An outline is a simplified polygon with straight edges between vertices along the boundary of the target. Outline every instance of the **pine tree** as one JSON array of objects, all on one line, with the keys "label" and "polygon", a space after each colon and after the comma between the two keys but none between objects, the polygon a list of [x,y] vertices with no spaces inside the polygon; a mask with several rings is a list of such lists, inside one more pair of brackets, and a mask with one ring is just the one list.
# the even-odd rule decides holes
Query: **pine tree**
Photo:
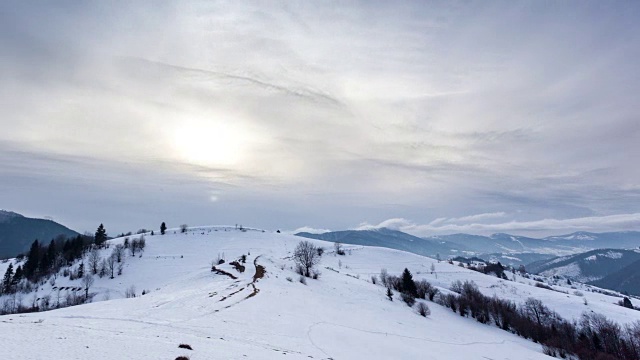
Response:
[{"label": "pine tree", "polygon": [[402,275],[402,292],[417,298],[417,289],[414,281],[410,272],[407,268],[405,268]]},{"label": "pine tree", "polygon": [[167,228],[165,222],[162,222],[161,226],[160,227],[161,235],[164,235],[166,231]]},{"label": "pine tree", "polygon": [[77,278],[83,278],[84,276],[84,266],[83,262],[81,262],[78,268]]},{"label": "pine tree", "polygon": [[3,279],[2,286],[3,293],[7,294],[12,293],[12,288],[13,268],[13,264],[9,264],[9,266],[6,271]]},{"label": "pine tree", "polygon": [[103,224],[100,224],[95,234],[95,244],[99,246],[103,246],[102,245],[107,239],[107,234]]},{"label": "pine tree", "polygon": [[21,265],[18,265],[18,266],[15,271],[15,273],[11,282],[11,288],[15,290],[16,288],[17,290],[17,286],[22,279],[23,277],[23,270]]},{"label": "pine tree", "polygon": [[40,245],[37,238],[32,244],[27,257],[27,261],[24,266],[23,270],[25,277],[32,279],[36,274],[38,267],[39,269],[40,253]]},{"label": "pine tree", "polygon": [[634,308],[629,298],[628,297],[624,297],[623,302],[623,306],[627,308],[633,309]]}]

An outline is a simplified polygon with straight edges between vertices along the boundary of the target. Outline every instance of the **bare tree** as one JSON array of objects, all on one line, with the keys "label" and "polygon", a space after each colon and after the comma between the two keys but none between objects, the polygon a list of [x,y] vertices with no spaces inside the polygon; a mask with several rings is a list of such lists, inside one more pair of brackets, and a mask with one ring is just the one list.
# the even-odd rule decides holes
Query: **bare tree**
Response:
[{"label": "bare tree", "polygon": [[107,275],[108,271],[108,260],[103,258],[100,264],[99,270],[98,274],[100,278],[101,278]]},{"label": "bare tree", "polygon": [[124,255],[125,249],[124,245],[122,244],[117,244],[114,249],[112,254],[115,256],[117,262],[120,263],[122,260]]},{"label": "bare tree", "polygon": [[301,241],[297,246],[294,251],[294,260],[300,271],[304,276],[309,277],[311,276],[311,272],[314,266],[318,264],[320,260],[320,256],[318,256],[317,249],[311,242],[307,241]]},{"label": "bare tree", "polygon": [[86,273],[83,277],[81,281],[85,291],[85,300],[89,300],[89,290],[91,286],[92,286],[94,282],[94,278],[93,275]]},{"label": "bare tree", "polygon": [[339,255],[345,255],[345,251],[343,250],[342,245],[340,242],[335,242],[334,245],[334,249],[336,254]]},{"label": "bare tree", "polygon": [[137,239],[133,239],[130,244],[129,251],[130,249],[131,256],[133,256],[133,258],[136,254],[136,250],[137,252],[139,248],[139,242]]},{"label": "bare tree", "polygon": [[184,224],[180,225],[180,232],[182,233],[186,233],[188,228],[188,225],[187,224]]},{"label": "bare tree", "polygon": [[107,258],[107,269],[110,274],[110,278],[113,279],[117,261],[116,262],[116,258],[113,254]]},{"label": "bare tree", "polygon": [[93,275],[97,274],[99,269],[100,257],[99,251],[97,247],[93,247],[89,255],[88,260],[89,266]]}]

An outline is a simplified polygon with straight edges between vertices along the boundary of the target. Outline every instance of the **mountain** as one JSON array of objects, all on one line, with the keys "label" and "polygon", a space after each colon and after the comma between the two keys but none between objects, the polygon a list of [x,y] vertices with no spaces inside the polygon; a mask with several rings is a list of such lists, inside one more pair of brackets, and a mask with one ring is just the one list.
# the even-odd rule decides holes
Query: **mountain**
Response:
[{"label": "mountain", "polygon": [[[329,242],[248,229],[244,232],[231,227],[192,227],[185,233],[167,231],[167,235],[146,235],[146,247],[142,253],[124,255],[123,273],[114,278],[94,276],[95,283],[90,287],[93,303],[42,312],[0,316],[0,341],[5,359],[175,359],[180,356],[196,359],[422,359],[501,359],[508,358],[548,360],[540,345],[489,323],[481,324],[470,317],[463,317],[438,303],[420,300],[429,306],[431,313],[425,319],[393,293],[393,301],[387,300],[385,286],[372,283],[371,277],[385,267],[390,275],[399,276],[405,267],[410,269],[415,280],[427,280],[446,295],[456,281],[472,280],[482,293],[522,304],[529,297],[540,299],[550,308],[570,320],[579,319],[584,311],[599,313],[622,325],[640,320],[640,313],[614,304],[620,299],[591,291],[579,284],[574,285],[585,294],[577,295],[568,287],[552,285],[556,291],[536,287],[534,282],[517,274],[509,274],[517,281],[508,281],[426,257],[387,248],[345,245],[346,256],[323,255],[317,267],[321,272],[319,280],[307,279],[303,285],[294,271],[293,252],[302,239],[327,249],[333,245]],[[47,300],[50,306],[73,299],[84,292],[82,281],[65,276],[62,268],[55,279],[44,281],[36,288],[17,297],[0,294],[0,304],[11,306],[18,300],[26,306]],[[107,240],[110,247],[97,250],[100,258],[105,260],[124,238]],[[221,273],[211,272],[211,261],[220,255],[227,261],[217,267]],[[230,263],[246,256],[243,268],[234,268]],[[0,261],[0,275],[10,266]],[[79,260],[70,267],[76,272]]]},{"label": "mountain", "polygon": [[462,234],[443,235],[427,237],[425,239],[434,241],[443,242],[450,244],[455,244],[456,248],[463,249],[477,253],[513,253],[530,252],[533,250],[544,249],[550,244],[544,240],[499,233],[489,236]]},{"label": "mountain", "polygon": [[617,232],[596,234],[582,232],[559,236],[548,237],[539,239],[500,233],[487,236],[463,234],[440,235],[420,238],[400,231],[384,228],[372,230],[350,230],[330,232],[315,234],[303,232],[295,235],[309,238],[348,244],[384,247],[411,252],[419,255],[434,256],[439,253],[443,258],[459,256],[467,257],[476,256],[490,260],[494,259],[505,264],[518,265],[526,265],[532,262],[549,259],[555,256],[576,254],[599,248],[637,248],[640,244],[640,232]]},{"label": "mountain", "polygon": [[563,246],[568,248],[577,247],[592,249],[605,248],[618,248],[623,249],[636,248],[640,247],[640,232],[636,231],[622,231],[618,232],[593,233],[589,232],[575,232],[570,234],[557,236],[550,236],[543,239],[560,246]]},{"label": "mountain", "polygon": [[11,211],[0,210],[0,258],[14,257],[19,254],[28,250],[32,242],[36,239],[47,242],[60,235],[68,237],[79,235],[78,233],[70,229],[51,220],[43,219],[29,218]]},{"label": "mountain", "polygon": [[604,249],[598,249],[574,255],[559,257],[553,259],[536,262],[528,265],[527,271],[531,273],[541,274],[547,276],[560,275],[581,282],[593,282],[604,278],[621,270],[631,264],[640,260],[640,250]]},{"label": "mountain", "polygon": [[633,295],[640,296],[640,259],[624,267],[619,270],[608,275],[599,280],[591,282],[593,285],[621,292],[625,292]]},{"label": "mountain", "polygon": [[384,228],[372,230],[348,230],[315,234],[304,232],[294,234],[297,236],[333,242],[338,242],[346,244],[383,247],[393,249],[410,252],[415,254],[435,257],[439,253],[442,257],[458,252],[457,248],[464,248],[455,244],[451,244],[433,239],[428,239],[417,237],[400,231]]}]

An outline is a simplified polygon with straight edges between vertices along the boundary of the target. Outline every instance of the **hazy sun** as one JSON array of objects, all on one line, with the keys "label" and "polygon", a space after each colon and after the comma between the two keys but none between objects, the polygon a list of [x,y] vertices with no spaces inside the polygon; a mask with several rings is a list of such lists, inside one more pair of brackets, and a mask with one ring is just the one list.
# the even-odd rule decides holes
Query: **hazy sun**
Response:
[{"label": "hazy sun", "polygon": [[238,164],[246,152],[248,134],[239,126],[222,122],[206,121],[184,122],[179,128],[175,130],[173,145],[179,156],[183,160],[196,165],[209,166],[228,166]]}]

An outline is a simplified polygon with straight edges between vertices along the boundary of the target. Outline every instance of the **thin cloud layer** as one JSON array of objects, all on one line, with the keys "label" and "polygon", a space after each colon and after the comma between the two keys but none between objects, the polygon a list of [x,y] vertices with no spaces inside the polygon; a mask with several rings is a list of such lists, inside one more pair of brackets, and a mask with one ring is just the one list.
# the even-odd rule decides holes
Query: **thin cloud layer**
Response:
[{"label": "thin cloud layer", "polygon": [[457,233],[468,233],[489,235],[495,233],[509,233],[539,235],[544,234],[556,234],[564,232],[584,231],[594,232],[617,231],[621,229],[637,229],[640,225],[640,212],[631,214],[623,214],[595,217],[588,217],[564,219],[547,219],[532,221],[511,221],[499,223],[479,223],[475,222],[467,223],[458,219],[447,219],[442,222],[423,224],[417,224],[405,219],[390,219],[374,225],[365,223],[358,226],[355,230],[372,230],[386,228],[402,231],[420,236]]},{"label": "thin cloud layer", "polygon": [[[435,231],[489,231],[472,225],[514,219],[516,231],[562,231],[562,225],[541,219],[601,218],[639,212],[640,171],[633,163],[640,153],[636,98],[640,85],[634,61],[640,54],[639,6],[633,3],[527,4],[494,2],[396,3],[319,3],[203,1],[112,3],[68,3],[49,6],[24,1],[3,3],[0,13],[0,127],[0,154],[2,206],[34,216],[52,216],[80,230],[92,230],[95,223],[113,223],[121,232],[161,222],[236,223],[268,228],[295,228],[305,223],[334,229],[347,228],[354,224],[400,218],[430,225]],[[134,204],[149,211],[116,211]],[[635,223],[617,222],[620,230]]]}]

